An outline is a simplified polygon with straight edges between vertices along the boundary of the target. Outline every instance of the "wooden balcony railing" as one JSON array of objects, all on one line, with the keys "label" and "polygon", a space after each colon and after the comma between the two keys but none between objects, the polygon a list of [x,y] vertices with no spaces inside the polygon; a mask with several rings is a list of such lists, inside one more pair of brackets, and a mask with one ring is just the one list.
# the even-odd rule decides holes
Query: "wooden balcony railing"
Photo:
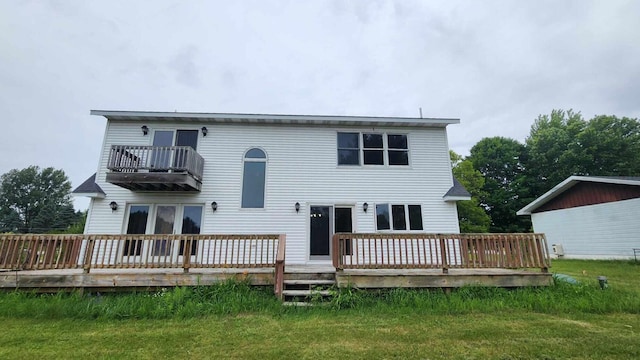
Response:
[{"label": "wooden balcony railing", "polygon": [[339,233],[333,236],[333,264],[337,270],[348,269],[441,269],[446,274],[450,268],[468,269],[479,268],[502,268],[506,269],[529,268],[538,268],[547,273],[550,266],[548,250],[544,234],[400,234],[396,233],[380,234]]},{"label": "wooden balcony railing", "polygon": [[185,172],[189,174],[199,181],[202,181],[202,177],[204,165],[204,159],[191,146],[170,146],[166,147],[148,146],[112,145],[107,166],[108,169],[115,172],[137,172],[141,171],[158,172]]}]

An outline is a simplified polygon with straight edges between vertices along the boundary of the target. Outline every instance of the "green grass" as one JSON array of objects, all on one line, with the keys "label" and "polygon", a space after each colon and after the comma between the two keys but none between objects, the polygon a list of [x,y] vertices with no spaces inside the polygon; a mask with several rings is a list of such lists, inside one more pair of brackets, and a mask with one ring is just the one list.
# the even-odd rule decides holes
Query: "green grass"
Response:
[{"label": "green grass", "polygon": [[[539,359],[623,359],[640,358],[640,266],[631,262],[559,260],[553,262],[552,272],[570,275],[580,281],[579,286],[560,282],[549,288],[508,290],[474,287],[464,288],[446,295],[439,291],[398,290],[366,292],[349,289],[337,290],[333,301],[323,306],[308,308],[290,308],[281,306],[273,296],[272,289],[253,288],[242,282],[228,282],[214,287],[181,288],[150,293],[91,295],[68,294],[42,295],[23,293],[0,293],[0,320],[2,324],[0,339],[0,359],[49,358],[262,358],[320,358]],[[610,288],[599,290],[596,278],[600,275],[608,276]]]}]

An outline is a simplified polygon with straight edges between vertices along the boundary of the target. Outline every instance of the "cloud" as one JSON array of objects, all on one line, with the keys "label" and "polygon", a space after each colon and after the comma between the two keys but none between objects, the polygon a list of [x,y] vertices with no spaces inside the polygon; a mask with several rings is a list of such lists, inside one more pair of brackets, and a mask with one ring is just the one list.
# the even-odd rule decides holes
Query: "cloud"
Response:
[{"label": "cloud", "polygon": [[556,108],[580,110],[587,119],[599,113],[640,118],[640,40],[639,3],[635,1],[538,1],[534,2],[474,1],[425,2],[421,1],[375,1],[359,2],[331,1],[223,2],[158,0],[150,4],[125,1],[91,2],[0,2],[0,65],[1,153],[0,173],[34,164],[63,168],[76,186],[95,171],[104,129],[104,119],[87,115],[91,109],[406,116],[418,116],[420,106],[425,117],[461,117],[462,124],[449,127],[449,146],[463,155],[482,137],[501,136],[524,140],[535,117]]}]

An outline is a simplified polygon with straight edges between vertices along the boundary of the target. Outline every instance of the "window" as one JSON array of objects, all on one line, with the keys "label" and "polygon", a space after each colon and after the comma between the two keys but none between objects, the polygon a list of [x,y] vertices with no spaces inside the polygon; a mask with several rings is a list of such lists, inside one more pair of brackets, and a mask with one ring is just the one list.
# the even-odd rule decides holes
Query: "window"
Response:
[{"label": "window", "polygon": [[[406,134],[358,133],[344,133],[338,132],[338,165],[376,165],[405,166],[409,165],[409,158],[408,139]],[[362,163],[359,159],[362,158]]]},{"label": "window", "polygon": [[[155,205],[130,205],[126,233],[132,234],[200,234],[203,210],[203,205],[172,205],[159,204]],[[178,244],[163,238],[159,238],[143,248],[143,240],[126,240],[123,251],[123,256],[155,256],[168,256],[175,255],[175,249],[179,249],[179,255],[184,255],[184,240]],[[192,246],[190,251],[191,255],[196,255],[197,241],[193,241]]]},{"label": "window", "polygon": [[[130,206],[129,217],[127,227],[127,234],[146,234],[147,222],[149,212],[149,206],[143,205]],[[126,240],[124,247],[124,255],[129,256],[137,256],[141,255],[142,240]]]},{"label": "window", "polygon": [[407,135],[400,135],[388,134],[387,136],[389,165],[409,165]]},{"label": "window", "polygon": [[407,218],[409,222],[409,230],[423,230],[422,216],[421,211],[421,205],[391,205],[391,213],[389,210],[389,204],[376,204],[376,220],[377,230],[390,230],[393,224],[393,230],[403,231],[407,229]]},{"label": "window", "polygon": [[383,138],[382,134],[362,134],[363,140],[363,163],[366,165],[384,165],[384,149]]},{"label": "window", "polygon": [[244,160],[242,196],[242,208],[264,208],[265,185],[266,169],[266,154],[261,150],[257,148],[252,148],[245,153]]},{"label": "window", "polygon": [[359,161],[360,152],[359,137],[359,133],[338,133],[338,165],[360,165],[360,159]]}]

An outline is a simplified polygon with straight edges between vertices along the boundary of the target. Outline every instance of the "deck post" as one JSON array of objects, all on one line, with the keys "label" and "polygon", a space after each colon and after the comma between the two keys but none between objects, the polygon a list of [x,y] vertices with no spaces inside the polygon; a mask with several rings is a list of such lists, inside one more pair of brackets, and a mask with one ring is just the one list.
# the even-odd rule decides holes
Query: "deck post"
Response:
[{"label": "deck post", "polygon": [[283,299],[284,276],[285,266],[286,240],[286,234],[279,234],[278,246],[276,254],[275,270],[274,277],[274,292],[277,298],[281,300]]},{"label": "deck post", "polygon": [[183,273],[189,273],[190,265],[191,254],[192,242],[193,238],[191,235],[188,239],[184,240],[183,245]]},{"label": "deck post", "polygon": [[91,235],[87,240],[87,246],[85,250],[84,258],[83,259],[83,272],[87,274],[90,272],[91,265],[91,261],[94,249],[95,242],[95,238]]},{"label": "deck post", "polygon": [[446,243],[446,239],[443,238],[442,234],[438,234],[437,236],[439,240],[441,253],[442,265],[442,270],[444,274],[448,274],[448,267],[447,254]]}]

